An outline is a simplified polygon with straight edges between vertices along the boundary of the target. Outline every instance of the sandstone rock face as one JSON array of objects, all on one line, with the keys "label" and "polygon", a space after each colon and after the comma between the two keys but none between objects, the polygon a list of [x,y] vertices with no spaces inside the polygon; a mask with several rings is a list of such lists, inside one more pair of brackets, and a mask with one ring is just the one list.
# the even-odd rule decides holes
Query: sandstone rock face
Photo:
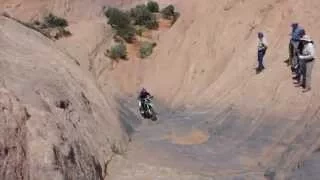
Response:
[{"label": "sandstone rock face", "polygon": [[29,164],[28,156],[27,137],[27,129],[26,124],[28,120],[31,116],[28,112],[26,108],[22,105],[19,99],[13,94],[6,89],[2,88],[0,91],[0,123],[1,127],[0,134],[0,160],[1,164],[0,168],[1,172],[1,179],[5,180],[18,179],[16,180],[28,179],[30,176],[28,168]]},{"label": "sandstone rock face", "polygon": [[[296,0],[288,1],[275,0],[269,1],[242,0],[218,1],[205,0],[201,1],[180,1],[179,8],[182,16],[170,30],[162,35],[153,55],[144,61],[132,61],[120,64],[110,75],[119,83],[121,88],[129,92],[144,86],[153,93],[155,97],[163,103],[174,108],[174,112],[169,113],[160,109],[159,118],[159,124],[152,126],[145,126],[134,136],[129,153],[139,162],[147,162],[153,165],[178,168],[183,171],[191,171],[195,173],[204,173],[216,179],[265,179],[264,174],[275,179],[286,179],[295,168],[315,150],[319,147],[319,110],[320,104],[319,85],[319,64],[315,65],[312,77],[313,90],[309,93],[302,93],[302,89],[294,86],[290,70],[284,62],[288,57],[288,45],[291,22],[299,22],[316,42],[320,39],[318,31],[320,24],[315,20],[320,18],[317,10],[320,5],[319,1],[315,0],[304,2]],[[256,54],[257,34],[260,30],[265,33],[269,43],[269,48],[265,58],[266,71],[256,76],[255,68],[257,64]],[[190,136],[196,128],[208,136],[201,144],[178,144],[176,140],[192,142]],[[310,165],[301,171],[309,172],[316,167],[317,162],[311,162],[316,165]],[[125,79],[130,79],[128,83],[123,83]],[[265,173],[270,169],[275,170],[270,173]],[[316,52],[320,50],[317,45]]]},{"label": "sandstone rock face", "polygon": [[114,107],[115,101],[111,98],[106,98],[97,87],[94,79],[87,73],[83,72],[75,62],[56,48],[54,43],[41,35],[9,19],[0,17],[0,43],[1,51],[0,55],[1,87],[6,89],[1,91],[1,174],[0,179],[97,179],[104,179],[109,161],[115,150],[120,153],[125,150],[128,138],[124,127],[118,119],[118,110]]}]

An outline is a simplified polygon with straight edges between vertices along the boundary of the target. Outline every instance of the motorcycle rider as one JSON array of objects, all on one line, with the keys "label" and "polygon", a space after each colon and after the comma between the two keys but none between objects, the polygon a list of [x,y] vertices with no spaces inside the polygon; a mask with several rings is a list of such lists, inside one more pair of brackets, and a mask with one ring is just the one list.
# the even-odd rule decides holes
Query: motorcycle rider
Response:
[{"label": "motorcycle rider", "polygon": [[139,109],[142,114],[144,114],[144,110],[143,107],[144,109],[144,104],[141,104],[147,100],[153,98],[153,96],[151,96],[151,94],[144,88],[143,87],[139,94],[138,98],[139,102]]}]

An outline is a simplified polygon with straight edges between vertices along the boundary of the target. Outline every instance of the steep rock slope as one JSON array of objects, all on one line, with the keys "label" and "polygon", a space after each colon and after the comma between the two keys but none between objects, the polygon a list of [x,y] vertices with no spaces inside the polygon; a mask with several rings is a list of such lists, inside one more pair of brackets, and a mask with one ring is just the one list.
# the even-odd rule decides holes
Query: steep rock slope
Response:
[{"label": "steep rock slope", "polygon": [[45,14],[51,12],[55,13],[60,16],[64,16],[72,21],[89,19],[93,19],[100,15],[102,11],[103,6],[111,5],[114,6],[122,6],[133,3],[136,0],[123,0],[119,1],[115,0],[86,0],[82,1],[72,0],[48,0],[44,1],[38,0],[23,1],[19,0],[0,0],[0,6],[3,11],[9,12],[13,14],[17,17],[23,20],[30,20],[41,17]]},{"label": "steep rock slope", "polygon": [[[320,36],[317,30],[320,25],[317,21],[319,17],[318,9],[320,5],[319,1],[313,0],[304,2],[296,0],[264,0],[260,1],[250,0],[210,1],[194,1],[180,2],[179,6],[182,16],[168,33],[163,35],[154,55],[145,61],[133,61],[120,64],[112,76],[120,82],[124,90],[133,92],[138,88],[144,86],[152,92],[157,99],[174,108],[181,107],[184,111],[172,114],[160,111],[160,125],[150,127],[146,125],[135,137],[136,142],[132,147],[132,156],[137,162],[141,162],[144,156],[153,157],[143,162],[179,168],[184,170],[207,174],[218,179],[242,178],[247,179],[263,179],[264,171],[270,167],[274,167],[277,172],[277,178],[284,179],[290,175],[292,169],[299,168],[301,163],[319,147],[319,110],[320,104],[319,87],[319,63],[315,64],[312,81],[313,89],[310,93],[302,93],[302,89],[294,87],[290,70],[283,61],[287,59],[290,24],[295,21],[300,23],[317,44]],[[257,35],[257,31],[262,31],[266,34],[270,47],[267,53],[265,62],[267,69],[259,75],[255,75]],[[196,144],[187,146],[176,141],[176,139],[188,139],[195,128],[209,136],[208,140],[200,145]],[[129,83],[124,83],[123,79],[130,79]]]},{"label": "steep rock slope", "polygon": [[0,62],[1,90],[1,136],[1,179],[103,179],[106,175],[108,163],[115,152],[120,153],[125,150],[128,138],[125,127],[119,120],[118,111],[112,98],[106,98],[97,87],[94,80],[89,74],[82,70],[66,55],[57,48],[55,44],[39,34],[19,24],[4,17],[0,17]]},{"label": "steep rock slope", "polygon": [[[315,20],[320,17],[316,10],[319,5],[318,1],[312,1],[304,2],[293,0],[256,1],[250,0],[231,0],[229,1],[188,1],[188,3],[181,3],[182,17],[168,34],[165,35],[162,40],[151,64],[144,76],[146,77],[144,82],[164,99],[170,102],[178,104],[184,102],[194,102],[195,98],[202,98],[201,103],[204,98],[210,101],[215,101],[217,96],[232,95],[228,92],[239,87],[244,92],[251,95],[251,99],[254,99],[262,93],[271,91],[257,91],[252,89],[262,87],[266,87],[262,84],[268,84],[270,88],[278,86],[276,82],[286,80],[290,83],[287,69],[282,62],[287,58],[288,41],[290,30],[290,23],[294,21],[300,22],[301,24],[316,42],[319,38],[317,31],[319,24]],[[256,66],[256,47],[257,39],[256,34],[259,30],[265,32],[270,45],[270,48],[266,57],[267,72],[255,77],[253,68]],[[294,88],[288,84],[288,89],[280,91],[287,92],[295,92]],[[314,76],[318,77],[317,70]]]},{"label": "steep rock slope", "polygon": [[[72,33],[71,37],[57,41],[57,43],[61,49],[65,49],[68,54],[77,59],[83,69],[93,71],[94,69],[94,60],[101,61],[101,58],[96,58],[99,51],[103,54],[111,40],[112,34],[111,30],[108,25],[107,27],[106,20],[103,13],[103,7],[108,6],[116,6],[121,7],[139,1],[137,0],[124,0],[120,1],[110,0],[86,0],[82,1],[72,0],[49,0],[45,1],[35,0],[28,1],[12,0],[0,0],[0,12],[4,11],[16,18],[27,22],[31,22],[35,20],[41,20],[46,14],[52,13],[68,20],[69,25],[68,29]],[[108,60],[102,59],[106,61]]]},{"label": "steep rock slope", "polygon": [[27,154],[26,155],[27,148],[26,137],[27,133],[26,122],[30,117],[26,109],[19,103],[19,99],[7,90],[2,88],[0,91],[1,110],[0,114],[1,118],[1,140],[0,149],[1,155],[0,155],[2,163],[0,167],[2,176],[1,179],[21,179],[29,177]]}]

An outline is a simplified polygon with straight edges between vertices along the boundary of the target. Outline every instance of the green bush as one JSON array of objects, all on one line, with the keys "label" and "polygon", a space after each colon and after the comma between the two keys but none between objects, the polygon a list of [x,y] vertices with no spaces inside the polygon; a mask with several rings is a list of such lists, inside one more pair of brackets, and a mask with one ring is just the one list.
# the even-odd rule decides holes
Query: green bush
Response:
[{"label": "green bush", "polygon": [[145,58],[151,55],[153,51],[154,46],[155,48],[155,43],[146,42],[142,42],[140,49],[140,56],[141,58]]},{"label": "green bush", "polygon": [[153,14],[152,15],[149,20],[148,19],[145,23],[145,26],[149,29],[157,29],[159,26],[156,16]]},{"label": "green bush", "polygon": [[109,52],[109,57],[115,60],[119,59],[118,58],[122,59],[126,59],[127,57],[127,49],[125,45],[126,44],[120,43],[118,43],[111,47],[111,50]]},{"label": "green bush", "polygon": [[49,27],[55,28],[56,27],[64,27],[68,26],[68,23],[66,19],[62,18],[56,16],[51,13],[48,16],[44,17],[45,24]]},{"label": "green bush", "polygon": [[132,43],[135,37],[136,29],[135,31],[134,27],[130,26],[128,26],[124,28],[115,28],[116,30],[116,34],[123,38],[126,42],[131,43]]},{"label": "green bush", "polygon": [[172,5],[170,5],[168,6],[163,9],[162,9],[161,13],[164,18],[169,19],[175,15],[175,7]]},{"label": "green bush", "polygon": [[110,24],[112,28],[113,28],[116,30],[116,34],[123,38],[126,42],[130,43],[133,41],[135,34],[135,30],[133,26],[131,25],[131,21],[130,16],[126,13],[116,8],[108,8],[108,9],[105,13],[105,15],[108,19],[108,24]]},{"label": "green bush", "polygon": [[108,24],[109,24],[114,28],[125,28],[130,25],[131,20],[130,19],[129,15],[127,13],[123,12],[120,10],[116,8],[107,8],[109,9],[105,12],[105,16],[110,20],[108,20]]},{"label": "green bush", "polygon": [[149,10],[146,5],[137,5],[136,7],[131,9],[130,14],[134,21],[135,26],[136,25],[139,25],[147,27],[149,29],[153,29],[158,28],[158,24],[157,20],[156,15],[149,11]]},{"label": "green bush", "polygon": [[149,11],[155,13],[155,12],[159,12],[159,4],[157,2],[153,1],[149,1],[147,4],[147,7]]},{"label": "green bush", "polygon": [[172,20],[171,25],[173,25],[177,20],[180,16],[180,13],[179,12],[175,12]]},{"label": "green bush", "polygon": [[141,26],[137,25],[139,26],[135,26],[136,33],[138,36],[142,36],[144,31],[146,30],[145,27]]}]

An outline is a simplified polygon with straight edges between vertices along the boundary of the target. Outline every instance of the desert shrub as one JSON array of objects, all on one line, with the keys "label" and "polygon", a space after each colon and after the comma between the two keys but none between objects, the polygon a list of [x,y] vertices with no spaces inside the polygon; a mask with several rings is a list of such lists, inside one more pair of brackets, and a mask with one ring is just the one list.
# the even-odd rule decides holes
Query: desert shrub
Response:
[{"label": "desert shrub", "polygon": [[147,4],[147,7],[149,11],[155,13],[155,12],[159,12],[159,4],[157,2],[153,1],[149,1]]},{"label": "desert shrub", "polygon": [[159,26],[156,16],[153,14],[152,15],[146,22],[145,20],[145,26],[149,29],[157,29]]},{"label": "desert shrub", "polygon": [[175,12],[172,20],[171,25],[173,25],[177,20],[180,16],[180,13],[179,12]]},{"label": "desert shrub", "polygon": [[169,19],[175,15],[175,7],[172,5],[168,5],[168,6],[163,9],[162,9],[161,13],[164,18]]},{"label": "desert shrub", "polygon": [[123,12],[120,10],[116,8],[108,8],[106,12],[105,11],[105,15],[108,19],[108,24],[109,24],[114,28],[124,28],[130,25],[131,20],[130,19],[129,15],[127,13]]},{"label": "desert shrub", "polygon": [[42,23],[38,20],[34,20],[36,21],[33,21],[33,24],[37,26],[40,26],[41,24]]},{"label": "desert shrub", "polygon": [[145,27],[141,26],[137,25],[139,26],[135,26],[136,33],[138,36],[142,36],[144,31],[146,30]]},{"label": "desert shrub", "polygon": [[135,34],[135,30],[133,26],[131,25],[131,21],[130,16],[126,13],[116,8],[108,8],[108,9],[105,13],[105,15],[108,19],[108,24],[110,24],[112,28],[113,28],[116,30],[116,34],[123,38],[126,41],[130,43],[133,41]]},{"label": "desert shrub", "polygon": [[140,49],[140,56],[141,58],[145,58],[151,55],[153,51],[153,47],[154,48],[156,44],[154,43],[146,42],[142,42]]},{"label": "desert shrub", "polygon": [[149,11],[146,5],[137,5],[136,7],[131,9],[130,14],[134,21],[135,26],[136,25],[139,25],[147,27],[149,29],[154,29],[158,27],[158,23],[157,20],[156,15]]},{"label": "desert shrub", "polygon": [[119,43],[115,44],[115,45],[111,47],[111,49],[108,54],[110,58],[114,59],[115,60],[119,59],[118,58],[122,59],[126,59],[127,55],[127,51],[126,47],[124,43]]},{"label": "desert shrub", "polygon": [[68,37],[72,35],[72,33],[68,30],[64,29],[63,28],[61,32],[63,36],[64,37]]},{"label": "desert shrub", "polygon": [[123,38],[126,42],[131,43],[132,43],[135,38],[135,35],[136,31],[133,26],[126,26],[128,27],[120,28],[115,28],[116,30],[116,34]]},{"label": "desert shrub", "polygon": [[123,38],[116,34],[116,35],[113,36],[113,40],[117,43],[124,43],[124,42]]},{"label": "desert shrub", "polygon": [[54,37],[55,39],[59,39],[63,37],[68,37],[72,35],[73,34],[69,31],[63,28],[59,28],[58,31],[58,32]]},{"label": "desert shrub", "polygon": [[51,13],[48,16],[44,17],[45,24],[46,24],[50,27],[64,27],[68,26],[68,23],[66,19],[62,18],[56,16]]}]

